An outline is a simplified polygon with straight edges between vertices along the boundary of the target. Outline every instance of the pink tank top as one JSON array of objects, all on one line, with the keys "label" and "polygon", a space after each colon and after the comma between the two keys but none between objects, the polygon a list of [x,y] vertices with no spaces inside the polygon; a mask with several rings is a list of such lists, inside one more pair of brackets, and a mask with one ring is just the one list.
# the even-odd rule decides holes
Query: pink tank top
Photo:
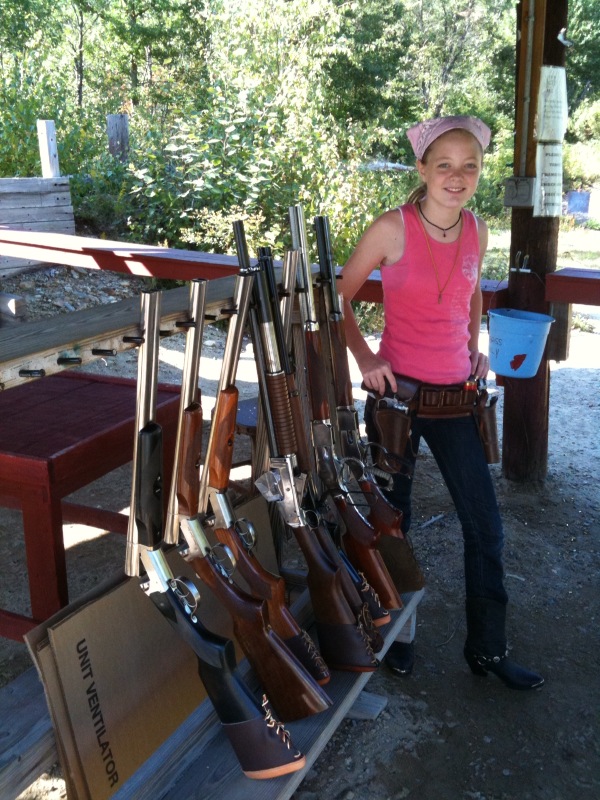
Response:
[{"label": "pink tank top", "polygon": [[439,242],[428,239],[438,272],[439,286],[444,287],[442,300],[438,303],[439,291],[435,271],[419,219],[416,205],[408,204],[399,208],[404,223],[405,239],[404,253],[396,263],[381,267],[385,324],[378,354],[391,363],[393,371],[427,382],[439,384],[457,383],[467,379],[470,373],[469,342],[470,301],[477,285],[480,248],[476,218],[472,212],[463,210],[463,227],[458,264],[452,272],[458,244]]}]

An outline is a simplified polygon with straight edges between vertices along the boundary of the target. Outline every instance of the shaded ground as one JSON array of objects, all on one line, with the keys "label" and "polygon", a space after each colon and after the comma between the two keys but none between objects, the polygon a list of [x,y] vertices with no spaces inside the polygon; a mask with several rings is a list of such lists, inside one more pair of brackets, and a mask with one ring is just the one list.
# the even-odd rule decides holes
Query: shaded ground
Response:
[{"label": "shaded ground", "polygon": [[[366,688],[389,698],[386,708],[375,721],[344,721],[295,795],[296,800],[399,800],[404,797],[425,800],[587,800],[600,796],[598,643],[598,559],[600,527],[600,334],[573,332],[569,361],[552,367],[549,472],[544,486],[529,490],[502,479],[499,465],[492,468],[506,527],[506,582],[510,595],[509,642],[515,658],[545,674],[547,685],[539,692],[523,693],[508,691],[496,678],[478,679],[471,675],[461,655],[464,638],[462,551],[456,515],[429,453],[425,450],[419,461],[415,494],[414,546],[428,581],[418,616],[416,669],[412,677],[399,680],[382,667]],[[124,540],[113,534],[84,539],[84,530],[68,526],[69,578],[73,597],[92,587],[106,571],[123,566]],[[18,609],[27,605],[19,513],[0,509],[0,538],[4,567],[0,603]],[[129,502],[129,467],[125,467],[79,493],[79,498],[120,509]],[[0,684],[5,683],[31,664],[24,645],[0,640]],[[37,782],[22,798],[32,800],[65,797],[59,771]],[[181,349],[174,341],[163,343],[163,369],[178,381]],[[208,378],[217,367],[221,338],[216,334],[203,362]],[[251,374],[245,372],[252,355],[243,355],[239,382],[243,393],[252,389]],[[122,374],[135,374],[135,363],[129,354],[115,367]],[[362,401],[357,381],[357,406]]]}]

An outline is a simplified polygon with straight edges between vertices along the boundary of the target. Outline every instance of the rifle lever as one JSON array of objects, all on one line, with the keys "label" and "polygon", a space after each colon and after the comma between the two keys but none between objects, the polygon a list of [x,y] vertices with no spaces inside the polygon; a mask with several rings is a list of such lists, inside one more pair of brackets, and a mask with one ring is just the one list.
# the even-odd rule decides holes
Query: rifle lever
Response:
[{"label": "rifle lever", "polygon": [[[207,555],[211,560],[213,564],[224,577],[230,579],[236,568],[237,563],[234,555],[230,548],[225,544],[217,543],[210,550]],[[229,566],[226,565],[229,561]]]},{"label": "rifle lever", "polygon": [[245,549],[249,552],[253,549],[256,543],[256,531],[251,521],[245,518],[240,518],[235,521],[234,528],[242,543]]},{"label": "rifle lever", "polygon": [[196,614],[201,598],[200,592],[193,582],[185,577],[179,577],[169,580],[169,585],[184,611],[193,621],[196,621]]}]

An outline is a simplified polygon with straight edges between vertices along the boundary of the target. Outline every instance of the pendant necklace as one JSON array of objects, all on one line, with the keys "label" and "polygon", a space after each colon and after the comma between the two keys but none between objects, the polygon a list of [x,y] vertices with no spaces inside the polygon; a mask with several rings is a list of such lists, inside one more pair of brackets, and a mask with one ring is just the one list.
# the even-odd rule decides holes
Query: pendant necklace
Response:
[{"label": "pendant necklace", "polygon": [[[438,304],[442,304],[443,295],[453,275],[458,262],[461,246],[463,227],[461,227],[457,241],[457,248],[453,263],[449,274],[443,286],[440,285],[439,273],[430,244],[428,235],[419,216],[418,218],[423,232],[435,275],[438,292]],[[462,211],[459,218],[453,227],[461,221],[462,217]]]},{"label": "pendant necklace", "polygon": [[458,225],[461,219],[461,214],[459,211],[459,216],[455,223],[450,226],[445,228],[434,223],[427,218],[422,210],[420,202],[418,202],[417,205],[420,214],[427,223],[438,230],[442,231],[443,237],[446,238],[447,231],[451,230]]}]

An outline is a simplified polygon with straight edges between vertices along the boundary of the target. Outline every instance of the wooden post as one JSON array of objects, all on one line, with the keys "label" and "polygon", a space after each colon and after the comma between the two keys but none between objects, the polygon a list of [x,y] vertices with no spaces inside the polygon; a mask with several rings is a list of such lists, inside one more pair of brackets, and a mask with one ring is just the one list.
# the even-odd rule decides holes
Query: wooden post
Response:
[{"label": "wooden post", "polygon": [[128,114],[114,114],[112,115],[107,115],[107,128],[109,152],[114,156],[123,161],[127,160],[129,149],[129,139]]},{"label": "wooden post", "polygon": [[60,176],[60,172],[56,138],[55,124],[53,120],[37,120],[37,127],[42,175],[43,178],[54,178]]},{"label": "wooden post", "polygon": [[[515,177],[534,177],[536,173],[536,142],[534,138],[537,102],[542,65],[563,66],[565,62],[564,47],[557,39],[558,32],[567,26],[567,0],[523,0],[518,6],[517,26],[520,36],[517,53],[517,87],[516,110]],[[538,483],[545,479],[547,472],[550,374],[548,360],[544,357],[535,377],[530,379],[504,378],[503,450],[502,467],[505,478],[524,483]],[[532,207],[515,207],[512,211],[510,264],[515,266],[518,253],[529,257],[528,266],[531,272],[510,272],[508,291],[508,307],[548,314],[548,306],[544,299],[546,274],[556,269],[559,217],[534,217]]]}]

